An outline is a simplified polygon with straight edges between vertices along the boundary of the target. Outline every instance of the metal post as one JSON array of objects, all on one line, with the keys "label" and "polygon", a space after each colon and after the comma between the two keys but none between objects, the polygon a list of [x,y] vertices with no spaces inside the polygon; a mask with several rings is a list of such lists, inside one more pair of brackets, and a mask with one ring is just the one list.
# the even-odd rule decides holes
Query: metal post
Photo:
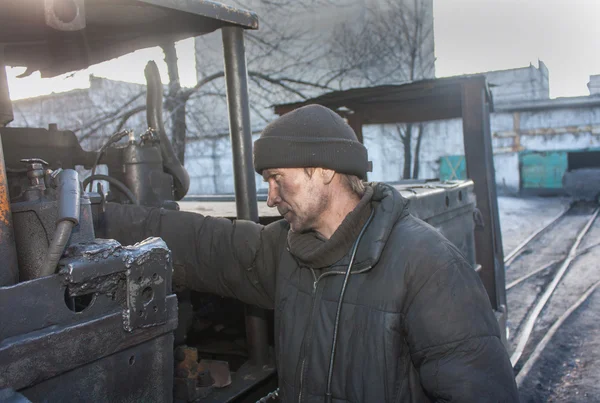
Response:
[{"label": "metal post", "polygon": [[[230,131],[232,145],[237,217],[258,222],[258,211],[256,193],[255,173],[253,168],[252,143],[247,82],[247,76],[243,33],[243,29],[238,27],[227,27],[222,29],[227,96]],[[250,360],[254,365],[265,365],[268,361],[268,340],[266,314],[263,310],[253,306],[246,306],[246,328]]]},{"label": "metal post", "polygon": [[[18,267],[16,247],[13,229],[13,225],[7,179],[5,168],[4,156],[0,137],[0,263],[0,286],[12,285],[18,283]],[[12,106],[9,95],[7,78],[5,68],[3,61],[3,48],[0,46],[0,127],[1,127],[13,120],[12,110]]]},{"label": "metal post", "polygon": [[489,105],[486,98],[485,85],[484,79],[477,79],[463,83],[462,96],[462,108],[464,144],[468,177],[473,179],[477,205],[483,216],[484,227],[476,231],[475,235],[476,251],[476,259],[482,267],[480,274],[483,283],[487,291],[493,308],[506,316],[506,300],[503,255],[498,209],[492,144],[491,140],[489,116]]}]

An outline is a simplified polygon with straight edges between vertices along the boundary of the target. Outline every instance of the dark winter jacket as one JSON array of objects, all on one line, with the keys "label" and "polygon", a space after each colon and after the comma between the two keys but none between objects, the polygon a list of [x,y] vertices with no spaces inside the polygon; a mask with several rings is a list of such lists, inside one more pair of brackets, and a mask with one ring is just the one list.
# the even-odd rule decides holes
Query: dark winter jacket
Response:
[{"label": "dark winter jacket", "polygon": [[[359,245],[343,301],[332,385],[333,402],[427,402],[431,401],[474,402],[518,402],[518,396],[508,355],[500,340],[499,329],[485,291],[477,275],[458,250],[432,227],[408,214],[406,200],[392,187],[376,183],[370,205],[374,214]],[[175,282],[200,291],[209,291],[275,310],[275,336],[280,393],[284,402],[324,402],[335,317],[345,272],[350,258],[349,253],[330,266],[321,269],[309,267],[291,253],[288,240],[289,226],[283,219],[264,227],[248,221],[231,222],[225,219],[205,217],[195,214],[145,208],[108,205],[107,210],[107,235],[127,243],[153,235],[163,237],[173,253]]]}]

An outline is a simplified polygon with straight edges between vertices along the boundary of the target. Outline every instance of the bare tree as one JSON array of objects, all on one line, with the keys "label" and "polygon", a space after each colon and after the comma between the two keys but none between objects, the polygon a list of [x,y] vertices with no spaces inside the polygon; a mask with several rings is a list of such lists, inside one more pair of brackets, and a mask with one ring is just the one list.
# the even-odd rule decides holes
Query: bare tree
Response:
[{"label": "bare tree", "polygon": [[[337,81],[339,87],[349,80],[365,85],[396,84],[434,77],[432,1],[423,0],[382,0],[368,2],[368,12],[364,14],[358,24],[342,23],[334,36],[331,49],[334,65],[327,84]],[[402,175],[404,179],[417,178],[419,174],[419,156],[424,128],[423,123],[417,124],[396,124],[395,136],[402,144],[404,152],[404,160]],[[413,141],[416,141],[413,161]]]},{"label": "bare tree", "polygon": [[[272,119],[271,105],[279,103],[299,101],[328,91],[359,86],[402,82],[433,76],[433,43],[427,46],[426,42],[433,40],[432,33],[431,0],[368,0],[366,4],[359,0],[245,0],[237,6],[260,10],[261,29],[257,31],[246,31],[246,50],[249,80],[250,104],[253,122],[259,126]],[[186,141],[206,140],[210,142],[227,136],[227,119],[220,37],[217,35],[197,38],[201,44],[198,49],[214,47],[213,52],[197,52],[197,59],[200,63],[198,84],[191,88],[182,87],[179,80],[177,56],[173,42],[162,45],[169,78],[165,91],[165,123],[172,139],[177,156],[183,162],[185,158]],[[91,136],[101,128],[112,127],[119,129],[126,127],[131,118],[144,111],[142,92],[110,110],[103,110],[93,121],[79,128],[78,137],[83,138]],[[419,149],[421,130],[405,127],[400,138],[409,154],[414,135]],[[328,8],[333,18],[319,19],[311,16]],[[404,161],[409,167],[404,176],[410,171],[410,157]],[[418,168],[414,168],[412,175],[418,174]],[[418,151],[414,161],[418,163]]]}]

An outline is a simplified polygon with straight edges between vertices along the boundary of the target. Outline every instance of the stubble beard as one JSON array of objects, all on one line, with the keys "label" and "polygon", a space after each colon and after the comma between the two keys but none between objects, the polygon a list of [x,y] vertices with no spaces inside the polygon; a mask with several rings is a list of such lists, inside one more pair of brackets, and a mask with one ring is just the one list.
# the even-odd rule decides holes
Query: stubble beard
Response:
[{"label": "stubble beard", "polygon": [[329,198],[327,194],[321,194],[310,201],[312,201],[310,209],[300,216],[288,209],[284,212],[289,212],[289,220],[287,217],[286,220],[290,225],[290,229],[294,232],[300,233],[307,232],[314,230],[320,218],[325,212],[329,203]]}]

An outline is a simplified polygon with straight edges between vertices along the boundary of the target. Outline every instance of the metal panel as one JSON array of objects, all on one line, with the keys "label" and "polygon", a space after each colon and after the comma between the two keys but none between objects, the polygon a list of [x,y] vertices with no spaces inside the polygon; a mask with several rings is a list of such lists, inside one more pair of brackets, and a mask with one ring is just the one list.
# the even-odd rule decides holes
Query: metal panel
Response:
[{"label": "metal panel", "polygon": [[101,403],[168,402],[172,401],[173,355],[173,334],[166,334],[139,345],[124,350],[97,361],[79,367],[61,375],[42,382],[32,387],[21,390],[21,393],[34,402],[88,402]]},{"label": "metal panel", "polygon": [[461,251],[469,263],[474,267],[476,266],[475,255],[474,230],[474,216],[475,198],[473,192],[473,181],[467,180],[448,183],[432,182],[427,182],[421,185],[416,184],[394,185],[404,197],[410,200],[409,209],[410,213],[436,228]]},{"label": "metal panel", "polygon": [[563,176],[567,170],[568,163],[567,152],[563,151],[550,151],[548,152],[523,152],[519,154],[519,158],[521,185],[521,189],[537,189],[541,188],[548,189],[561,189]]},{"label": "metal panel", "polygon": [[[9,190],[4,159],[3,147],[0,140],[0,261],[0,286],[9,285],[17,283],[19,274],[18,270],[17,255],[14,232],[13,220],[11,210]],[[0,69],[4,69],[0,64]]]},{"label": "metal panel", "polygon": [[[158,46],[165,41],[174,41],[209,33],[226,26],[237,26],[249,29],[258,29],[258,18],[254,13],[207,0],[68,0],[23,0],[0,2],[0,42],[5,44],[5,64],[12,66],[28,66],[28,72],[40,70],[43,77],[49,77],[84,68],[144,48]],[[68,6],[68,13],[60,12],[62,6]]]},{"label": "metal panel", "polygon": [[163,325],[129,332],[123,331],[123,321],[121,311],[76,324],[63,327],[51,327],[35,332],[5,340],[0,345],[0,360],[5,370],[0,376],[0,388],[11,387],[18,390],[35,385],[44,380],[52,378],[74,369],[123,350],[146,342],[159,336],[173,331],[177,325],[177,299],[173,294],[167,298],[167,313],[170,319]]},{"label": "metal panel", "polygon": [[[0,287],[0,361],[3,369],[0,373],[0,387],[18,390],[37,401],[152,401],[171,401],[173,375],[172,332],[177,326],[177,297],[171,294],[172,263],[170,253],[163,241],[157,238],[150,238],[133,246],[122,247],[118,242],[111,240],[97,240],[69,246],[59,264],[62,268],[58,274],[20,283],[9,287]],[[136,363],[135,375],[124,375],[128,369]]]}]

